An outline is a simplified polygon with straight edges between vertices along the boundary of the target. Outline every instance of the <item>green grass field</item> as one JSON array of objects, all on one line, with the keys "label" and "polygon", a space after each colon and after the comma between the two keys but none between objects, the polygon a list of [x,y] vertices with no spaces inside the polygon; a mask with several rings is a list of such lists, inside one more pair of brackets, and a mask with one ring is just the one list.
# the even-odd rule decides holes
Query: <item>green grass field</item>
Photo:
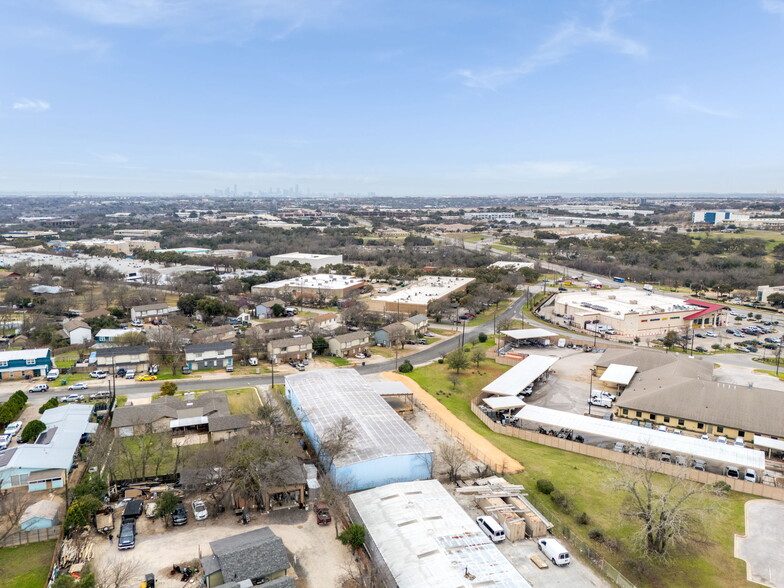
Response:
[{"label": "green grass field", "polygon": [[29,544],[17,547],[0,549],[0,588],[40,588],[46,585],[47,578],[56,542],[52,540],[44,542]]},{"label": "green grass field", "polygon": [[[470,400],[487,384],[509,368],[485,360],[477,371],[473,366],[462,373],[456,389],[448,379],[449,371],[444,363],[416,369],[409,375],[459,418],[502,450],[525,465],[527,471],[510,477],[511,482],[523,484],[534,501],[546,507],[558,521],[569,526],[581,540],[591,545],[606,559],[640,587],[676,587],[687,586],[701,588],[751,586],[745,579],[745,564],[733,557],[734,533],[744,533],[743,505],[749,496],[732,493],[721,503],[719,509],[703,518],[702,541],[685,546],[667,563],[640,564],[645,561],[632,545],[634,522],[624,517],[619,507],[624,497],[612,487],[611,480],[619,475],[612,464],[599,460],[494,433],[479,420],[470,409]],[[538,493],[535,482],[539,479],[548,479],[571,498],[575,513],[587,512],[591,522],[583,527],[572,516],[559,511],[548,497]],[[617,552],[594,542],[588,536],[589,530],[595,528],[617,540],[620,546]]]},{"label": "green grass field", "polygon": [[723,233],[717,232],[708,234],[706,233],[692,233],[691,237],[694,241],[698,241],[702,239],[709,238],[718,240],[731,239],[762,239],[766,241],[766,249],[769,254],[777,244],[784,242],[784,233],[772,231],[758,230],[746,230],[740,233]]},{"label": "green grass field", "polygon": [[352,364],[346,359],[341,357],[329,356],[322,356],[318,358],[323,361],[329,362],[337,367],[344,367]]},{"label": "green grass field", "polygon": [[508,299],[506,300],[502,300],[498,305],[498,307],[492,306],[485,309],[467,323],[467,326],[471,327],[483,325],[493,320],[493,316],[498,316],[510,306],[513,301]]}]

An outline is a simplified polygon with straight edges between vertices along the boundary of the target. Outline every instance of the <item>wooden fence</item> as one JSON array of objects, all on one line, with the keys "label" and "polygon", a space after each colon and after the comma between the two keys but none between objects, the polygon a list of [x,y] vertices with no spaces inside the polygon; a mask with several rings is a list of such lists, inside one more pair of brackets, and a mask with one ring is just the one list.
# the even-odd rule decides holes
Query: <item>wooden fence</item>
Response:
[{"label": "wooden fence", "polygon": [[640,467],[643,460],[647,461],[657,471],[668,475],[681,477],[696,482],[706,484],[713,484],[717,482],[725,482],[735,491],[776,500],[784,500],[784,488],[770,485],[745,481],[707,472],[679,466],[673,463],[666,463],[581,443],[515,427],[502,425],[494,421],[483,412],[477,405],[477,398],[471,402],[471,408],[475,415],[481,420],[492,430],[497,433],[575,453],[633,467]]},{"label": "wooden fence", "polygon": [[48,528],[28,531],[21,531],[13,533],[6,537],[0,543],[0,547],[10,547],[50,540],[59,538],[62,529],[63,528],[59,525]]}]

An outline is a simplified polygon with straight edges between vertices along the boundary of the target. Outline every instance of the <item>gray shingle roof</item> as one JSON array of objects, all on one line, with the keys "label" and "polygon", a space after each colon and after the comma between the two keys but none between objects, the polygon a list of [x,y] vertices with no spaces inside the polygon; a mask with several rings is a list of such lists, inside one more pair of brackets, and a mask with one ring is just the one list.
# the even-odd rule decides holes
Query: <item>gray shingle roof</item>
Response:
[{"label": "gray shingle roof", "polygon": [[77,319],[72,320],[67,320],[63,322],[63,330],[68,333],[75,330],[79,328],[85,328],[90,329],[89,325],[87,325],[84,321]]},{"label": "gray shingle roof", "polygon": [[156,399],[150,404],[133,406],[126,406],[115,409],[112,421],[112,428],[150,424],[162,418],[177,418],[179,411],[191,408],[203,408],[203,414],[213,418],[220,416],[226,416],[230,414],[228,400],[225,394],[212,391],[201,395],[186,403],[183,399],[167,396],[163,396]]},{"label": "gray shingle roof", "polygon": [[335,336],[331,338],[341,343],[351,343],[369,338],[369,333],[362,331],[358,331],[356,332],[351,332],[340,335]]},{"label": "gray shingle roof", "polygon": [[233,348],[234,342],[232,341],[218,341],[209,343],[193,344],[185,346],[185,353],[197,353],[207,351],[224,351]]},{"label": "gray shingle roof", "polygon": [[95,349],[96,357],[109,357],[123,355],[136,355],[149,353],[149,347],[145,345],[137,345],[135,346],[128,346],[97,348]]},{"label": "gray shingle roof", "polygon": [[241,429],[251,427],[250,415],[246,414],[240,414],[236,415],[214,416],[210,418],[208,422],[209,432],[216,432]]},{"label": "gray shingle roof", "polygon": [[287,338],[270,341],[270,345],[274,348],[279,348],[293,346],[312,345],[312,340],[310,336],[304,336],[302,337],[297,337]]},{"label": "gray shingle roof", "polygon": [[224,580],[230,582],[251,579],[262,578],[289,568],[289,563],[286,550],[281,539],[274,534],[267,526],[255,530],[211,542],[210,547],[219,561]]},{"label": "gray shingle roof", "polygon": [[406,319],[405,320],[410,323],[415,324],[419,324],[428,320],[427,316],[423,314],[418,314],[413,316]]},{"label": "gray shingle roof", "polygon": [[253,327],[263,332],[267,332],[284,329],[290,329],[296,326],[295,321],[286,319],[288,320],[279,320],[274,322],[268,323],[263,323]]},{"label": "gray shingle roof", "polygon": [[132,307],[131,311],[138,311],[136,312],[142,311],[153,310],[166,309],[170,307],[170,305],[166,303],[155,303],[151,304],[136,306]]}]

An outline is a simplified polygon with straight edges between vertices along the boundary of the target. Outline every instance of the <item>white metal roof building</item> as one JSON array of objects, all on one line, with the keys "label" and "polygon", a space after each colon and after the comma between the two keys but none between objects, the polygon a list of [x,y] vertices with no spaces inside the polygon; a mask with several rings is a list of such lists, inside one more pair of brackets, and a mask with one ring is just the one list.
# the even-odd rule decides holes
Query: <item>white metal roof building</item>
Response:
[{"label": "white metal roof building", "polygon": [[550,369],[554,363],[559,360],[555,357],[535,355],[530,355],[516,365],[483,388],[483,392],[499,395],[508,396],[515,396],[520,393],[528,386]]},{"label": "white metal roof building", "polygon": [[291,253],[270,256],[270,265],[273,266],[283,262],[298,262],[304,264],[309,264],[313,270],[318,270],[327,265],[335,265],[343,263],[343,255],[303,253],[297,252]]},{"label": "white metal roof building", "polygon": [[322,439],[334,431],[335,425],[344,417],[349,418],[355,437],[348,449],[333,459],[331,474],[337,483],[349,490],[359,490],[396,482],[431,478],[430,467],[433,457],[433,452],[383,398],[353,369],[319,370],[285,376],[286,394],[312,445],[318,451]]},{"label": "white metal roof building", "polygon": [[428,302],[449,298],[452,293],[462,290],[472,282],[474,278],[439,276],[423,276],[408,286],[383,296],[378,296],[368,301],[369,309],[376,311],[382,311],[426,314]]},{"label": "white metal roof building", "polygon": [[674,455],[690,456],[715,463],[723,463],[752,468],[761,471],[765,469],[765,455],[762,451],[748,449],[728,444],[722,444],[685,435],[680,435],[613,421],[589,417],[526,404],[515,416],[520,419],[553,427],[566,428],[576,431],[633,444],[656,448],[670,452]]},{"label": "white metal roof building", "polygon": [[614,363],[609,365],[600,378],[600,381],[619,385],[628,386],[637,371],[638,367]]},{"label": "white metal roof building", "polygon": [[558,336],[557,334],[546,329],[540,328],[530,328],[528,329],[518,329],[501,331],[502,334],[510,338],[517,340],[537,339],[544,338],[549,338]]},{"label": "white metal roof building", "polygon": [[393,588],[530,588],[530,585],[437,480],[429,480],[393,484],[350,495],[350,508],[351,520],[367,528],[366,545],[386,587]]},{"label": "white metal roof building", "polygon": [[288,293],[305,297],[321,296],[328,298],[333,296],[344,297],[351,291],[361,288],[366,282],[362,279],[347,275],[331,274],[317,274],[313,275],[305,275],[289,279],[281,280],[252,286],[252,293],[267,296],[278,296]]},{"label": "white metal roof building", "polygon": [[16,446],[0,452],[0,489],[28,485],[32,491],[45,488],[34,487],[35,473],[44,471],[61,472],[50,477],[59,477],[59,483],[52,484],[52,488],[63,487],[62,472],[70,471],[82,434],[91,430],[89,421],[92,411],[92,405],[69,404],[46,410],[39,419],[47,425],[46,431],[40,435],[36,442]]}]

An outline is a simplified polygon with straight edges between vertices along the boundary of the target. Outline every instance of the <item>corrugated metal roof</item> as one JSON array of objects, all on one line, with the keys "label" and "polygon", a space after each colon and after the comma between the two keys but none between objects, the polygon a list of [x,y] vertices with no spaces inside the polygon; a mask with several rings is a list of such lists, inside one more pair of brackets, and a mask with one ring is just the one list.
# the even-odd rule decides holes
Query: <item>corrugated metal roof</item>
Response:
[{"label": "corrugated metal roof", "polygon": [[525,402],[516,396],[496,396],[494,397],[488,397],[483,399],[483,402],[493,410],[502,410],[525,407]]},{"label": "corrugated metal roof", "polygon": [[600,381],[624,385],[628,385],[631,381],[637,371],[637,367],[633,366],[618,364],[610,364],[600,378]]},{"label": "corrugated metal roof", "polygon": [[389,456],[420,454],[432,454],[431,450],[425,443],[408,425],[354,369],[318,370],[285,377],[286,385],[291,389],[301,405],[304,415],[320,438],[344,416],[350,419],[356,436],[349,451],[334,460],[334,466],[339,467]]},{"label": "corrugated metal roof", "polygon": [[[530,588],[530,585],[436,479],[392,484],[350,495],[349,499],[364,525],[398,586],[409,588],[472,588],[478,586],[493,588]],[[466,569],[476,578],[470,579],[465,576]]]},{"label": "corrugated metal roof", "polygon": [[526,405],[516,414],[517,418],[549,426],[567,428],[580,432],[668,451],[675,455],[691,456],[714,462],[731,464],[763,470],[765,469],[765,452],[703,440],[685,435],[680,435],[608,420],[589,417],[531,405]]},{"label": "corrugated metal roof", "polygon": [[558,359],[557,357],[534,355],[529,356],[486,386],[482,391],[494,394],[509,396],[515,396],[520,393],[529,385],[548,370]]},{"label": "corrugated metal roof", "polygon": [[529,329],[520,329],[501,331],[501,333],[509,337],[519,340],[537,338],[543,338],[556,336],[557,334],[542,328],[531,328]]}]

